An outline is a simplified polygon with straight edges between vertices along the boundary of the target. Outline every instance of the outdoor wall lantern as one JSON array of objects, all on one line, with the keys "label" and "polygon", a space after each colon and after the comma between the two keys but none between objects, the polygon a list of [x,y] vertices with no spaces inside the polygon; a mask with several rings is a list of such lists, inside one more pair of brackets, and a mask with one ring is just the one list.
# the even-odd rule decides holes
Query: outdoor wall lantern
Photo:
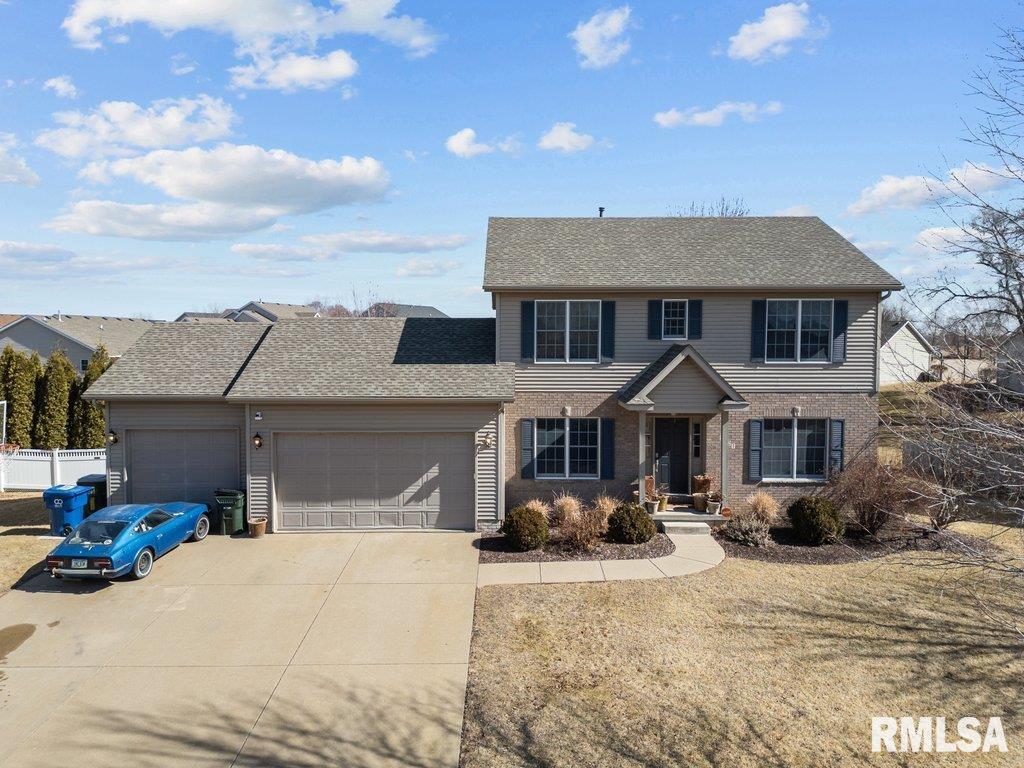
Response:
[{"label": "outdoor wall lantern", "polygon": [[111,445],[117,444],[119,440],[117,433],[112,429],[108,432],[107,436],[107,442]]},{"label": "outdoor wall lantern", "polygon": [[252,443],[255,448],[258,449],[262,448],[263,444],[263,438],[259,433],[255,433],[252,438]]}]

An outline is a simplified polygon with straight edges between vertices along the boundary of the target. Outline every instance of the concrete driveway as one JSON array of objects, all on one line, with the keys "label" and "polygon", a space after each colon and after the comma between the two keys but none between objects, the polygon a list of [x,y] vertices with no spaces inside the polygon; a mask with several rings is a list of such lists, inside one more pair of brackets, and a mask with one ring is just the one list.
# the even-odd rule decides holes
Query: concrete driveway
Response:
[{"label": "concrete driveway", "polygon": [[142,582],[76,583],[38,577],[0,598],[0,766],[94,766],[128,762],[136,766],[457,766],[479,557],[470,532],[271,535],[259,540],[214,537],[179,547],[157,562],[151,576]]}]

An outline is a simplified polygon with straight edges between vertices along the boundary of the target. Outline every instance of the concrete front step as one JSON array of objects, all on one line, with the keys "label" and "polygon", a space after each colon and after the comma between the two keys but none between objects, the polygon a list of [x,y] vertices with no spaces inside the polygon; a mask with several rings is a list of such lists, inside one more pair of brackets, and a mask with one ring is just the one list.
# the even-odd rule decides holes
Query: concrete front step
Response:
[{"label": "concrete front step", "polygon": [[703,522],[675,522],[669,521],[660,523],[660,527],[666,534],[683,535],[709,535],[711,531],[710,526]]},{"label": "concrete front step", "polygon": [[666,510],[652,515],[656,523],[671,522],[696,522],[705,523],[713,525],[722,523],[727,519],[722,515],[703,513],[690,510]]}]

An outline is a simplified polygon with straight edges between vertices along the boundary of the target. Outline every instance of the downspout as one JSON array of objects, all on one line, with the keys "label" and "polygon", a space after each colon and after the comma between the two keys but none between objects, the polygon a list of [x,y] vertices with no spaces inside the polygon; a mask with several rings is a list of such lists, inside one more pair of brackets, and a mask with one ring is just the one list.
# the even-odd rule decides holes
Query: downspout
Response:
[{"label": "downspout", "polygon": [[891,296],[893,292],[891,290],[881,292],[876,307],[875,329],[874,364],[874,393],[877,394],[880,388],[880,342],[881,330],[882,302]]},{"label": "downspout", "polygon": [[505,432],[505,403],[501,403],[497,416],[497,470],[496,474],[498,482],[497,497],[497,518],[499,522],[504,520],[505,514]]}]

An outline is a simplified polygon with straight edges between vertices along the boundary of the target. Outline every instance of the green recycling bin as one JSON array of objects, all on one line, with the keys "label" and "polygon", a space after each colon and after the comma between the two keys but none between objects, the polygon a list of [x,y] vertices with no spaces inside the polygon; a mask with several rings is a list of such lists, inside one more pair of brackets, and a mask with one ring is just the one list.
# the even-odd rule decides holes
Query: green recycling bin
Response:
[{"label": "green recycling bin", "polygon": [[244,529],[245,492],[231,489],[218,489],[214,491],[215,505],[215,515],[218,519],[213,521],[216,529],[223,535],[230,535],[241,533]]}]

